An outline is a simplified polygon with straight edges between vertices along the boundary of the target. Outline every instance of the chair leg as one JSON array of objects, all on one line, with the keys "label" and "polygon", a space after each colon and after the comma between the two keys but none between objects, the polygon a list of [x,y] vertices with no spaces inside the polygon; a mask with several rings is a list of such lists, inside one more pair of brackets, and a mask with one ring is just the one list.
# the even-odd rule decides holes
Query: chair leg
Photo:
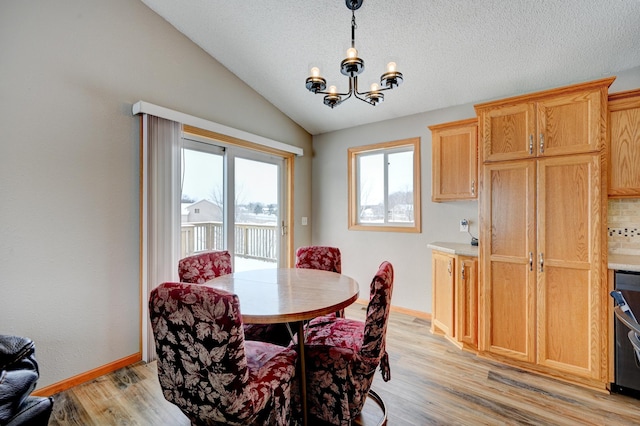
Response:
[{"label": "chair leg", "polygon": [[371,389],[369,389],[368,396],[369,397],[380,407],[383,413],[383,416],[381,420],[378,424],[378,426],[385,426],[387,423],[387,411],[386,406],[383,400],[376,392]]}]

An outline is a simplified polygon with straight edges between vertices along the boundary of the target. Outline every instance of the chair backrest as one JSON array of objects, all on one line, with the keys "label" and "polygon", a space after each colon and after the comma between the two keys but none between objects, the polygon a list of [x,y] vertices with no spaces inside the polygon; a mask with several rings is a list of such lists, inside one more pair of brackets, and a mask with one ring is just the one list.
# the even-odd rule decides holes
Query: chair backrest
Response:
[{"label": "chair backrest", "polygon": [[209,251],[200,253],[186,257],[180,260],[178,264],[178,274],[181,282],[201,284],[216,277],[232,273],[231,256],[227,250]]},{"label": "chair backrest", "polygon": [[391,303],[391,299],[393,287],[394,275],[392,264],[385,260],[380,266],[370,285],[370,296],[365,323],[364,336],[363,345],[361,349],[361,354],[366,357],[373,359],[381,359],[386,352],[386,333]]},{"label": "chair backrest", "polygon": [[297,249],[295,266],[296,268],[315,269],[341,273],[341,254],[339,249],[335,247],[323,246],[305,246]]},{"label": "chair backrest", "polygon": [[236,295],[206,286],[194,285],[186,283],[163,283],[152,291],[149,300],[150,316],[155,340],[158,359],[158,376],[165,398],[178,406],[193,420],[201,421],[205,412],[207,419],[224,423],[237,422],[238,409],[244,401],[251,401],[250,396],[244,394],[250,378],[245,350],[239,301]]}]

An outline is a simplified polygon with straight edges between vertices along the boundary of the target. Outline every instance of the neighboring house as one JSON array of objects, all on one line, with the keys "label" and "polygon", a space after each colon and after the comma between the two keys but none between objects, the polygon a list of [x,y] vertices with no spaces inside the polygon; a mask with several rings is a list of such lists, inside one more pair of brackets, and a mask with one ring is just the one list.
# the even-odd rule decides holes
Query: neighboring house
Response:
[{"label": "neighboring house", "polygon": [[181,208],[182,222],[203,222],[214,221],[221,222],[223,218],[222,207],[208,200],[201,200],[190,204],[186,203],[182,203]]}]

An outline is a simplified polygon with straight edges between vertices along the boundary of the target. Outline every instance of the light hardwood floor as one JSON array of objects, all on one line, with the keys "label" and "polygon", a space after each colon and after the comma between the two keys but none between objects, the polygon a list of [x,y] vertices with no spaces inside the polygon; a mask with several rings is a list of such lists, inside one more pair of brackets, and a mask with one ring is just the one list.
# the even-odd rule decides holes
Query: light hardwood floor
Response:
[{"label": "light hardwood floor", "polygon": [[[388,330],[387,347],[391,362],[391,381],[385,383],[377,372],[373,387],[385,401],[388,409],[390,426],[440,425],[640,425],[640,401],[629,397],[595,391],[547,378],[489,361],[459,350],[441,337],[431,335],[429,322],[392,311]],[[189,425],[188,421],[177,408],[163,399],[157,379],[155,363],[140,363],[55,395],[54,409],[49,425]],[[379,412],[373,403],[367,403],[361,424],[368,425],[377,423]],[[364,319],[365,312],[362,306],[354,305],[347,309],[347,317]]]}]

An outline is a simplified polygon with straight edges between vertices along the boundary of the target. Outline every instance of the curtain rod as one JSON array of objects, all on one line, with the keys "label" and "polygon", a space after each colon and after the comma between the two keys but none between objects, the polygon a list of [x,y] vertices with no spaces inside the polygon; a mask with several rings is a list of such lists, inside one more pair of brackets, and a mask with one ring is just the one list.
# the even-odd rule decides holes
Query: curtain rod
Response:
[{"label": "curtain rod", "polygon": [[229,136],[268,147],[295,154],[298,156],[303,156],[303,149],[298,147],[257,135],[197,117],[184,113],[160,106],[141,100],[132,105],[132,115],[147,114],[174,121]]}]

